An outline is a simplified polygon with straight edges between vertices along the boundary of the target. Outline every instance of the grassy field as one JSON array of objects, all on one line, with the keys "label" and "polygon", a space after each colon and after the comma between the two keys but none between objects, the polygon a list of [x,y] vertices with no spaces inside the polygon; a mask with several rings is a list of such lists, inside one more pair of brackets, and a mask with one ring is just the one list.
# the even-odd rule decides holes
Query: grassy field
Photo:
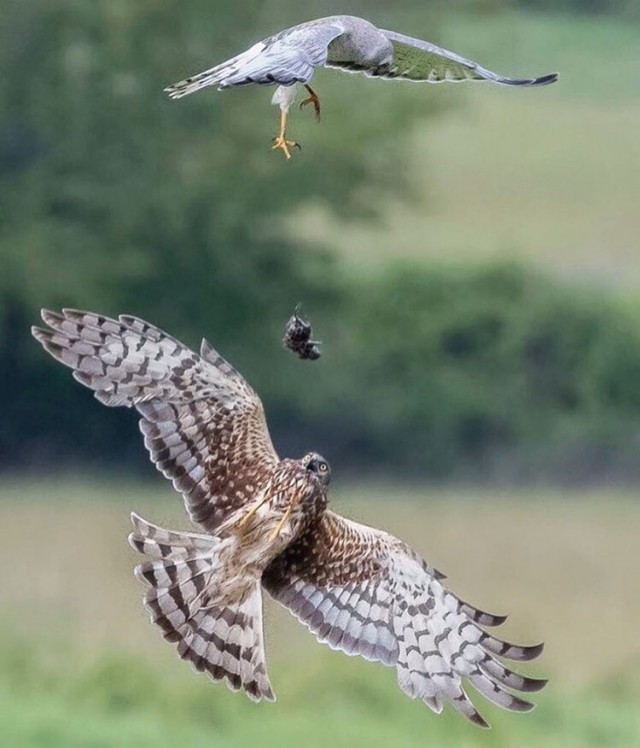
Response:
[{"label": "grassy field", "polygon": [[0,629],[4,634],[0,648],[0,731],[5,746],[32,748],[208,746],[285,745],[334,746],[496,746],[528,748],[562,746],[637,746],[640,739],[640,646],[637,635],[640,606],[637,583],[640,567],[637,545],[640,506],[631,495],[588,493],[565,495],[533,493],[511,496],[483,493],[356,487],[335,489],[335,506],[354,517],[386,528],[407,539],[448,576],[451,588],[491,611],[512,613],[503,635],[524,642],[546,641],[545,654],[527,672],[552,678],[549,687],[535,699],[539,706],[531,715],[511,715],[482,703],[482,710],[495,729],[484,733],[453,714],[437,717],[398,691],[393,671],[333,652],[319,645],[284,609],[268,604],[266,634],[272,680],[279,698],[276,704],[258,706],[191,671],[150,625],[141,607],[141,589],[130,572],[137,558],[125,542],[131,508],[156,522],[183,528],[188,527],[181,504],[158,478],[151,486],[76,480],[6,484],[0,487],[0,520],[3,531]]},{"label": "grassy field", "polygon": [[[640,120],[640,92],[635,82],[640,72],[640,58],[637,53],[638,25],[597,17],[580,19],[515,13],[471,18],[451,14],[435,40],[508,74],[521,75],[561,71],[560,83],[540,90],[517,90],[483,84],[441,87],[415,87],[415,94],[447,104],[447,111],[407,134],[410,167],[409,176],[415,186],[412,201],[403,195],[380,206],[381,223],[347,221],[337,222],[320,206],[310,206],[292,218],[292,230],[301,242],[321,240],[340,250],[347,262],[374,267],[398,256],[451,262],[506,257],[536,263],[570,277],[581,277],[629,287],[640,280],[637,197],[640,193],[640,134],[635,124]],[[377,81],[368,81],[374,96]]]}]

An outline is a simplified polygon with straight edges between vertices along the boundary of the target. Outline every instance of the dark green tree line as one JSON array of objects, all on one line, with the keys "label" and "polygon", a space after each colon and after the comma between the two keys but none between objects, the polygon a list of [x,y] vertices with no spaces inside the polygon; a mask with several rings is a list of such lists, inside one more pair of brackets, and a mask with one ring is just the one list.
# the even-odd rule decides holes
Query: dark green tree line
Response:
[{"label": "dark green tree line", "polygon": [[[53,453],[73,443],[82,445],[96,428],[113,431],[121,416],[85,413],[61,378],[23,337],[41,305],[99,308],[110,314],[125,310],[150,318],[193,342],[193,330],[205,332],[231,357],[264,373],[267,401],[277,389],[268,384],[280,374],[263,366],[278,339],[280,325],[298,300],[327,305],[333,301],[340,285],[329,253],[301,252],[281,235],[280,218],[306,199],[320,199],[339,212],[369,211],[358,188],[366,182],[368,199],[403,183],[401,145],[392,134],[398,115],[407,126],[415,115],[427,112],[424,102],[394,94],[395,112],[384,87],[369,101],[367,89],[327,79],[321,85],[327,96],[322,128],[305,112],[296,117],[297,138],[311,141],[303,157],[288,164],[268,149],[279,115],[269,103],[273,88],[235,90],[218,94],[211,90],[176,104],[161,92],[165,85],[234,54],[276,29],[320,12],[320,2],[307,7],[261,0],[206,2],[60,0],[56,2],[4,0],[0,22],[0,52],[3,74],[0,86],[0,340],[5,398],[0,452],[8,463],[34,453],[33,444],[45,443]],[[112,438],[108,450],[121,438]]]},{"label": "dark green tree line", "polygon": [[[300,249],[285,237],[281,221],[296,207],[315,200],[344,215],[362,214],[375,221],[378,202],[404,188],[408,155],[398,134],[436,106],[410,86],[391,86],[321,73],[317,82],[326,106],[320,127],[308,112],[295,113],[295,134],[306,146],[303,155],[287,164],[268,148],[278,114],[269,104],[271,89],[249,88],[217,94],[211,90],[176,103],[165,99],[163,86],[236,53],[257,38],[292,23],[345,8],[322,3],[206,1],[129,0],[3,0],[0,17],[0,413],[0,468],[65,464],[78,459],[123,467],[143,462],[143,450],[130,414],[98,406],[63,369],[50,361],[27,334],[41,306],[69,306],[144,316],[196,347],[204,334],[243,371],[265,400],[269,421],[282,453],[297,454],[313,446],[339,467],[369,468],[438,477],[556,477],[579,480],[634,473],[640,418],[637,382],[640,371],[640,337],[630,313],[599,292],[588,295],[517,268],[390,268],[379,275],[346,276],[328,248]],[[326,349],[317,365],[299,362],[279,346],[283,325],[297,302],[302,300]],[[346,10],[402,25],[403,9],[352,1]]]}]

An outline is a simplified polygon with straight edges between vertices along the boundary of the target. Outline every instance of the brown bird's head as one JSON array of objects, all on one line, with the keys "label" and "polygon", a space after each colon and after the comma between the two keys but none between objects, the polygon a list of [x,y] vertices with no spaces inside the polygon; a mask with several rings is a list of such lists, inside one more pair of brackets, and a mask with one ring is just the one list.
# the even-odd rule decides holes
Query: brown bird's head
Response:
[{"label": "brown bird's head", "polygon": [[328,486],[331,480],[331,469],[327,461],[320,455],[314,452],[310,452],[302,458],[301,462],[304,469],[316,475],[317,477],[324,486]]}]

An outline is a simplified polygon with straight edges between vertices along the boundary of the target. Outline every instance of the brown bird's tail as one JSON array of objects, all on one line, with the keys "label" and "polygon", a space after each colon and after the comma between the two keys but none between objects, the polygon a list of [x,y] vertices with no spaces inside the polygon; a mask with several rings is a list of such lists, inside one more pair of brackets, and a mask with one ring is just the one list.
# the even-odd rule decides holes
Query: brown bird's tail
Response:
[{"label": "brown bird's tail", "polygon": [[152,621],[162,629],[165,639],[177,644],[180,658],[190,661],[196,670],[207,673],[215,680],[225,679],[228,687],[234,690],[244,689],[248,696],[255,701],[275,699],[267,674],[262,626],[262,600],[259,582],[239,589],[236,595],[225,595],[224,602],[216,601],[216,590],[220,586],[222,569],[218,560],[220,540],[210,536],[162,529],[132,513],[132,520],[135,530],[129,537],[130,544],[137,551],[151,559],[135,568],[136,576],[150,587],[143,600]]}]

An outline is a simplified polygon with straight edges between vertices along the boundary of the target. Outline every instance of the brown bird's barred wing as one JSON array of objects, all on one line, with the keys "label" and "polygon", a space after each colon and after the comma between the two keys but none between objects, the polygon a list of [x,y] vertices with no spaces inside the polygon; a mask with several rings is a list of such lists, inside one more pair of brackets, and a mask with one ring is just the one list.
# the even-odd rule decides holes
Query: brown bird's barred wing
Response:
[{"label": "brown bird's barred wing", "polygon": [[53,357],[73,370],[73,377],[94,391],[96,398],[105,405],[135,407],[141,415],[140,427],[153,462],[183,495],[190,517],[211,532],[232,511],[254,497],[258,487],[267,480],[278,460],[269,435],[261,401],[242,376],[204,340],[199,355],[159,329],[134,317],[123,315],[116,320],[96,314],[66,309],[60,314],[44,310],[41,316],[50,329],[32,328],[33,335]]},{"label": "brown bird's barred wing", "polygon": [[486,633],[480,626],[500,625],[506,617],[487,614],[460,600],[442,585],[441,576],[402,542],[388,534],[348,520],[328,511],[316,526],[272,562],[263,575],[263,585],[270,594],[310,628],[319,641],[339,650],[396,667],[399,686],[412,698],[419,698],[438,714],[447,702],[479,726],[488,726],[469,699],[463,687],[463,677],[493,704],[516,711],[528,711],[534,705],[507,690],[538,691],[547,681],[521,676],[504,666],[495,656],[516,660],[529,660],[540,654],[543,646],[523,647],[504,642]]}]

